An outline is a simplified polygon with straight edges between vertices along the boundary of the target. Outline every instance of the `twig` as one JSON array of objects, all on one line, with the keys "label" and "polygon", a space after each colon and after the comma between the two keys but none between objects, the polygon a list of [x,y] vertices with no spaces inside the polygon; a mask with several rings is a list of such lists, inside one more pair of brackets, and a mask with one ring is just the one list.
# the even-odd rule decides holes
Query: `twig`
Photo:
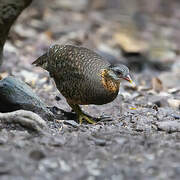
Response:
[{"label": "twig", "polygon": [[38,115],[30,111],[22,110],[17,110],[17,111],[6,113],[0,113],[0,121],[3,123],[16,123],[22,125],[22,126],[35,131],[39,133],[43,133],[43,129],[47,129],[47,126],[45,121]]}]

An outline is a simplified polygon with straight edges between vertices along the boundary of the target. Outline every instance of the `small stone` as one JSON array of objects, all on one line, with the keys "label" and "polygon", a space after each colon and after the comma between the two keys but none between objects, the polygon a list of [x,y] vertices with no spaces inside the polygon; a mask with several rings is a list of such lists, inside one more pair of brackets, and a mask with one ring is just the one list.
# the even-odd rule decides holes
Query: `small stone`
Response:
[{"label": "small stone", "polygon": [[169,133],[178,132],[180,132],[180,122],[178,121],[166,121],[162,122],[158,122],[155,124],[158,128],[159,129],[163,131],[165,131]]},{"label": "small stone", "polygon": [[73,126],[74,127],[79,127],[79,124],[77,123],[73,120],[64,120],[64,122],[63,120],[64,124]]},{"label": "small stone", "polygon": [[180,100],[178,99],[168,99],[167,101],[170,107],[177,109],[180,109]]},{"label": "small stone", "polygon": [[56,101],[60,101],[62,99],[58,96],[56,96],[55,99]]},{"label": "small stone", "polygon": [[155,104],[152,108],[156,111],[158,111],[158,107],[161,107]]},{"label": "small stone", "polygon": [[44,153],[42,151],[38,150],[35,150],[31,151],[29,155],[31,159],[39,161],[40,160],[46,157]]},{"label": "small stone", "polygon": [[70,172],[72,168],[63,160],[60,160],[59,162],[61,167],[61,171],[62,170],[65,172]]},{"label": "small stone", "polygon": [[61,7],[63,9],[78,11],[86,10],[88,5],[88,0],[76,0],[75,4],[73,0],[63,0],[59,1],[59,0],[54,3],[51,4],[56,7]]},{"label": "small stone", "polygon": [[102,139],[95,139],[94,141],[96,145],[103,146],[107,145],[106,144],[106,140]]}]

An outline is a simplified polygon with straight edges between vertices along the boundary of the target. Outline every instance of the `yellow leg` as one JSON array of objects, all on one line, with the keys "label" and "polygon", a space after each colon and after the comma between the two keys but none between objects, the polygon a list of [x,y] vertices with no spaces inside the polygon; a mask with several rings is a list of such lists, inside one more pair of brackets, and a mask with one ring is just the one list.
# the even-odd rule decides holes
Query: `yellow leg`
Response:
[{"label": "yellow leg", "polygon": [[82,125],[83,119],[92,124],[95,124],[96,123],[93,119],[89,117],[85,114],[84,114],[79,105],[75,104],[68,103],[73,110],[77,113],[80,125],[81,123]]}]

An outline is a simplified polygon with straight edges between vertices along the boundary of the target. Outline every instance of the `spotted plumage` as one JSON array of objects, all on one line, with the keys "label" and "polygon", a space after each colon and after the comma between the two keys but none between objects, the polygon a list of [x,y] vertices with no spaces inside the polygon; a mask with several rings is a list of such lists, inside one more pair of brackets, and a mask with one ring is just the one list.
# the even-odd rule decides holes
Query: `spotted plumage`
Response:
[{"label": "spotted plumage", "polygon": [[120,80],[118,73],[123,77],[124,77],[130,73],[127,67],[123,65],[113,66],[106,60],[96,53],[86,48],[69,45],[55,45],[50,47],[48,51],[43,55],[36,60],[33,64],[40,66],[45,69],[49,72],[51,77],[55,80],[56,85],[58,89],[62,94],[73,109],[78,113],[77,108],[74,108],[74,105],[89,104],[94,104],[99,105],[108,103],[114,100],[117,95],[119,90]]}]

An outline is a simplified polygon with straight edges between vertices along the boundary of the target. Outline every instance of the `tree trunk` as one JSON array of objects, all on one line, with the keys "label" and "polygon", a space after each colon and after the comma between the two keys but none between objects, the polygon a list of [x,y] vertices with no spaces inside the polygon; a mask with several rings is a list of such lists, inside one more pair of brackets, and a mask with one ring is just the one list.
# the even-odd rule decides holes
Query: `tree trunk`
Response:
[{"label": "tree trunk", "polygon": [[3,47],[6,40],[8,36],[8,33],[12,25],[17,18],[20,14],[32,1],[33,0],[0,0],[0,66],[1,66],[3,59]]}]

